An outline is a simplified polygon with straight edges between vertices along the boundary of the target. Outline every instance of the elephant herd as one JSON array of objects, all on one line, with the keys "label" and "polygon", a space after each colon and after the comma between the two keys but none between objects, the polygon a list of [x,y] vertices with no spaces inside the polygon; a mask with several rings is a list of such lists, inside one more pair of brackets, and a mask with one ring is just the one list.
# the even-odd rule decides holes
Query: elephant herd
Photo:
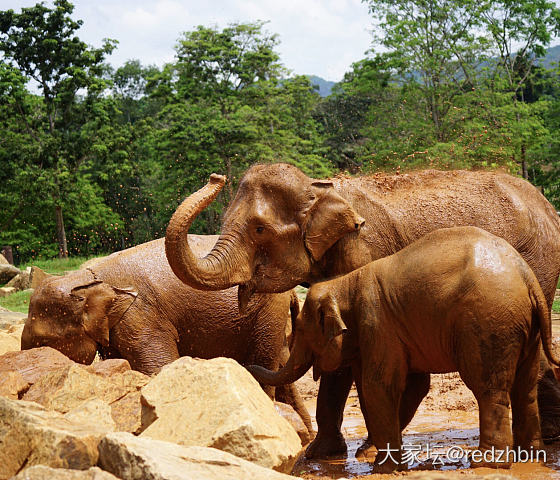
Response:
[{"label": "elephant herd", "polygon": [[[524,180],[502,173],[479,171],[419,171],[404,175],[338,176],[329,180],[314,180],[289,164],[254,165],[246,172],[224,217],[220,237],[188,235],[189,227],[198,214],[209,205],[226,183],[224,176],[212,175],[208,184],[184,200],[170,220],[166,237],[110,256],[89,269],[46,281],[33,294],[22,338],[22,349],[49,344],[78,362],[92,362],[94,355],[126,357],[134,368],[150,374],[182,355],[203,357],[229,356],[246,365],[261,384],[276,386],[276,394],[291,403],[311,429],[310,421],[293,382],[312,367],[320,381],[316,413],[318,431],[305,456],[319,458],[345,452],[346,444],[341,432],[344,404],[355,381],[368,432],[367,444],[400,450],[402,429],[409,423],[429,388],[431,373],[458,371],[479,402],[480,450],[513,446],[527,449],[560,436],[560,388],[552,368],[558,363],[551,351],[550,312],[560,271],[560,218],[544,196]],[[296,285],[311,286],[301,312],[292,290]],[[393,463],[374,462],[375,471],[386,472],[402,467],[397,457]],[[292,326],[292,335],[286,335],[286,326]]]}]

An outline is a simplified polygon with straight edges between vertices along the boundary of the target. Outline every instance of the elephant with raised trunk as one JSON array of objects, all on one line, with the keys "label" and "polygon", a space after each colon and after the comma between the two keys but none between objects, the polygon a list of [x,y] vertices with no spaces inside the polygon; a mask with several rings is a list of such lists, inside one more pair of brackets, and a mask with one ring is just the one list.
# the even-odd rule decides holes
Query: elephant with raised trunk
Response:
[{"label": "elephant with raised trunk", "polygon": [[[259,382],[276,386],[296,381],[313,365],[315,377],[349,364],[353,371],[369,435],[378,452],[374,465],[375,472],[388,473],[402,466],[402,431],[411,420],[429,389],[431,373],[459,372],[464,382],[472,391],[479,405],[480,451],[501,452],[514,448],[528,451],[542,447],[537,401],[537,385],[540,342],[546,356],[553,364],[560,365],[552,355],[550,314],[546,300],[534,273],[520,255],[506,241],[474,226],[435,230],[393,255],[375,261],[353,272],[312,286],[297,321],[294,344],[287,365],[276,373],[259,366],[247,367]],[[484,462],[473,460],[473,466],[509,467],[512,459],[493,460],[485,456]]]},{"label": "elephant with raised trunk", "polygon": [[[215,197],[224,184],[225,178],[214,174],[207,185],[186,199],[172,217],[166,234],[166,253],[172,269],[182,281],[196,288],[213,290],[239,285],[240,306],[244,307],[254,292],[281,292],[300,284],[309,284],[352,271],[374,260],[393,254],[435,229],[458,226],[477,226],[506,240],[520,253],[536,274],[550,308],[552,304],[560,269],[560,221],[555,210],[538,190],[526,181],[503,173],[480,171],[420,171],[404,175],[377,175],[357,178],[341,176],[328,180],[316,180],[308,177],[295,167],[284,163],[252,166],[241,180],[237,193],[224,217],[221,235],[214,248],[202,259],[191,251],[187,238],[188,229],[192,221]],[[350,368],[341,368],[337,372],[322,376],[317,403],[318,435],[306,451],[309,457],[320,457],[346,451],[346,445],[340,431],[344,406],[353,380]],[[549,439],[560,436],[560,387],[548,362],[542,358],[539,386],[539,403],[543,435]]]}]

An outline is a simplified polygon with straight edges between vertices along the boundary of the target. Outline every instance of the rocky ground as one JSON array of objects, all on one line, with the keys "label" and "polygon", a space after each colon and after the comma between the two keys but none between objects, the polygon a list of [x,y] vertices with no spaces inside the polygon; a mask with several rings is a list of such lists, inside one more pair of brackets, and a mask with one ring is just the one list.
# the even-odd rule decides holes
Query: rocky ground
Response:
[{"label": "rocky ground", "polygon": [[[370,462],[376,453],[356,454],[367,434],[354,388],[346,405],[343,431],[349,447],[348,455],[323,461],[309,461],[301,458],[301,444],[293,428],[285,421],[246,371],[230,360],[194,360],[187,357],[167,367],[158,375],[151,378],[131,370],[126,361],[110,360],[85,367],[76,364],[49,347],[19,353],[19,339],[26,315],[0,311],[0,478],[35,479],[180,479],[184,478],[233,479],[289,478],[286,473],[308,479],[341,478],[382,479],[405,476],[413,479],[481,478],[560,479],[560,448],[558,444],[546,447],[546,463],[516,463],[511,470],[470,469],[467,460],[451,461],[444,456],[450,447],[473,448],[478,441],[478,417],[475,399],[456,374],[432,375],[432,389],[404,434],[403,441],[417,457],[412,463],[412,470],[388,476],[372,475]],[[308,373],[298,384],[310,411],[314,414],[317,385]],[[555,337],[560,340],[560,326],[554,325]]]}]

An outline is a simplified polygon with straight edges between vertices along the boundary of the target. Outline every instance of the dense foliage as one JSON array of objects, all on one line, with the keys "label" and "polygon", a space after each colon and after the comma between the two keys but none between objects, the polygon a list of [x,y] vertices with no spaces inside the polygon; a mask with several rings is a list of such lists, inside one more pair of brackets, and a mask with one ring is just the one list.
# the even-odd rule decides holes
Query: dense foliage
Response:
[{"label": "dense foliage", "polygon": [[0,11],[0,121],[2,125],[0,151],[0,245],[11,245],[19,262],[38,256],[88,255],[120,249],[162,236],[172,212],[185,196],[204,185],[212,171],[228,175],[228,187],[192,227],[198,233],[214,233],[242,173],[255,162],[289,161],[311,176],[322,177],[342,171],[353,173],[381,170],[396,172],[411,168],[501,168],[529,179],[560,209],[560,92],[557,64],[540,61],[560,28],[560,11],[553,2],[542,0],[509,1],[435,0],[364,0],[378,28],[371,51],[351,68],[329,96],[322,98],[306,76],[292,76],[285,70],[276,51],[278,36],[267,32],[264,23],[236,23],[222,29],[200,26],[179,36],[175,61],[160,68],[132,60],[115,69],[104,63],[118,42],[108,39],[99,49],[84,44],[78,36],[82,22],[72,19],[73,6],[68,0],[55,0],[52,9],[41,4],[18,11]]}]

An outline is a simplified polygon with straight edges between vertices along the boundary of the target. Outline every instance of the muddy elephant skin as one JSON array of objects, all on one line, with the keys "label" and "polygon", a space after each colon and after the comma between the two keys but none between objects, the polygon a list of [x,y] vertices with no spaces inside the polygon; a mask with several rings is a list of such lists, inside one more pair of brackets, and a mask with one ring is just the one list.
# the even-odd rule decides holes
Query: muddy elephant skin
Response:
[{"label": "muddy elephant skin", "polygon": [[[558,364],[551,352],[551,326],[548,305],[536,277],[525,261],[506,241],[475,227],[461,227],[434,231],[394,255],[373,262],[349,274],[311,286],[297,324],[294,346],[286,366],[278,372],[271,372],[261,367],[249,367],[257,380],[274,385],[294,381],[312,364],[316,375],[350,364],[353,370],[370,439],[378,450],[392,448],[395,463],[379,454],[374,464],[378,472],[390,472],[401,465],[401,431],[411,420],[419,404],[429,390],[430,373],[459,372],[466,385],[473,391],[479,406],[480,450],[503,450],[514,447],[528,450],[542,447],[537,397],[540,340],[549,361]],[[509,466],[505,462],[475,466]],[[510,403],[512,408],[513,433],[509,413]]]},{"label": "muddy elephant skin", "polygon": [[[163,238],[109,255],[90,268],[73,272],[61,277],[52,277],[44,281],[31,297],[28,317],[23,331],[21,345],[25,349],[41,346],[52,346],[75,361],[87,364],[92,362],[98,350],[103,357],[126,358],[134,369],[149,375],[155,373],[164,365],[186,355],[200,358],[229,357],[243,364],[255,363],[277,369],[280,361],[290,356],[285,343],[285,329],[291,316],[297,315],[299,305],[293,292],[257,295],[243,314],[238,313],[237,287],[221,291],[198,291],[182,283],[172,272],[165,257]],[[279,399],[291,404],[310,429],[311,422],[295,386],[277,392]],[[218,236],[189,235],[189,240],[198,254],[204,254],[212,248]]]},{"label": "muddy elephant skin", "polygon": [[[253,292],[281,292],[299,284],[309,284],[350,272],[374,260],[393,254],[428,233],[437,229],[461,226],[476,226],[506,240],[519,252],[536,274],[550,308],[552,304],[560,269],[560,221],[555,210],[538,190],[522,179],[498,172],[474,171],[439,171],[429,170],[391,176],[382,174],[354,178],[341,176],[328,180],[316,180],[308,177],[295,167],[283,163],[251,166],[242,179],[236,195],[224,217],[221,236],[213,250],[201,259],[188,246],[186,236],[190,223],[212,200],[225,183],[224,177],[213,175],[208,185],[186,199],[172,217],[166,233],[166,253],[173,271],[186,283],[201,289],[214,289],[240,285],[240,305],[244,305]],[[321,457],[346,451],[346,446],[340,430],[345,402],[353,380],[350,368],[322,376],[317,403],[318,436],[306,451],[309,457]],[[550,438],[560,435],[560,388],[547,361],[543,357],[541,374],[543,379],[539,384],[539,399],[543,436]]]}]

